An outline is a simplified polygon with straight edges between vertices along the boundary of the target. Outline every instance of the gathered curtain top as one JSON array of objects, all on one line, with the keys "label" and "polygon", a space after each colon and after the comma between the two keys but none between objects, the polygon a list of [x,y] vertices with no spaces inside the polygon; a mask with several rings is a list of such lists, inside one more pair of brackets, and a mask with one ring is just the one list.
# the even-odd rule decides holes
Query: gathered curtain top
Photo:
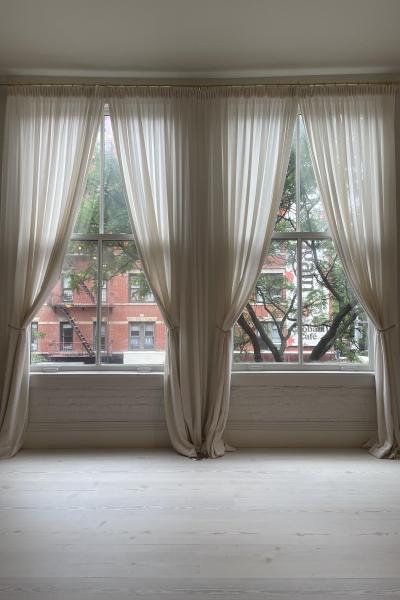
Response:
[{"label": "gathered curtain top", "polygon": [[108,99],[112,98],[135,97],[212,99],[222,97],[279,97],[283,98],[288,97],[297,98],[315,96],[354,96],[395,95],[400,89],[400,83],[355,83],[269,84],[259,84],[249,85],[245,84],[229,85],[185,85],[151,84],[135,85],[91,84],[16,84],[7,86],[7,96],[44,97],[94,97]]}]

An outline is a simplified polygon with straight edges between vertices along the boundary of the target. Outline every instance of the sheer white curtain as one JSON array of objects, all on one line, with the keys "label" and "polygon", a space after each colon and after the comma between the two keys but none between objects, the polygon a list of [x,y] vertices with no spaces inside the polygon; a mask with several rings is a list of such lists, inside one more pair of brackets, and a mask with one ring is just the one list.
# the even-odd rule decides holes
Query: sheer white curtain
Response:
[{"label": "sheer white curtain", "polygon": [[167,422],[172,444],[180,454],[192,457],[200,455],[216,457],[224,454],[223,434],[228,414],[232,347],[232,328],[256,282],[271,235],[284,182],[298,102],[277,88],[192,90],[186,89],[118,89],[109,98],[111,118],[131,211],[135,236],[145,271],[169,329],[165,370],[165,403]]},{"label": "sheer white curtain", "polygon": [[352,287],[375,327],[374,352],[378,430],[376,439],[371,444],[370,452],[378,457],[394,456],[398,453],[400,445],[399,412],[400,407],[398,374],[399,338],[397,282],[398,278],[396,204],[394,129],[394,91],[388,86],[346,87],[306,90],[299,101],[310,142],[315,170],[328,218],[331,233]]},{"label": "sheer white curtain", "polygon": [[8,89],[4,138],[0,223],[0,286],[2,297],[0,305],[0,398],[0,457],[9,457],[16,453],[21,445],[28,412],[30,338],[29,325],[38,308],[45,300],[60,274],[63,258],[85,182],[88,167],[103,109],[103,102],[94,89],[89,90],[73,87],[17,87]]}]

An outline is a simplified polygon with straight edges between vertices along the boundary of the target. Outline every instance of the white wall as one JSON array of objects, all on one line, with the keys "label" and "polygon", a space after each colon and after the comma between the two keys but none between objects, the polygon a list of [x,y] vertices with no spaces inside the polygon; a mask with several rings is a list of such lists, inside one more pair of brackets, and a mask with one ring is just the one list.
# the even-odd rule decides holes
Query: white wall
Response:
[{"label": "white wall", "polygon": [[[234,373],[232,380],[231,409],[225,440],[238,447],[360,447],[375,431],[374,375],[370,373],[322,373],[266,372],[260,373]],[[31,376],[30,416],[24,447],[157,447],[169,445],[163,409],[163,374],[104,373],[71,373],[36,373]]]}]

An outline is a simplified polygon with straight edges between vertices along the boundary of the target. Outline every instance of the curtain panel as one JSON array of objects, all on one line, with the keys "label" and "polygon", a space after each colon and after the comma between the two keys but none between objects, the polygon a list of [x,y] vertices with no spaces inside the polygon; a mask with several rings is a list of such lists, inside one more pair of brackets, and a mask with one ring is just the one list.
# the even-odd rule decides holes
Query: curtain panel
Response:
[{"label": "curtain panel", "polygon": [[376,438],[369,443],[371,453],[378,457],[394,457],[399,454],[400,442],[399,415],[400,411],[400,394],[398,369],[399,345],[398,302],[398,237],[396,193],[394,125],[395,89],[390,86],[339,86],[332,89],[304,89],[299,101],[311,147],[312,157],[333,240],[353,289],[374,327],[373,361],[375,370],[378,432]]},{"label": "curtain panel", "polygon": [[228,415],[232,353],[232,328],[253,289],[262,266],[273,229],[285,178],[298,102],[279,88],[243,89],[157,89],[117,88],[109,100],[110,114],[133,223],[133,229],[145,272],[169,329],[165,369],[165,405],[168,429],[173,447],[183,455],[216,457],[225,454],[223,435]]},{"label": "curtain panel", "polygon": [[45,300],[58,279],[77,210],[82,197],[88,168],[103,110],[103,102],[96,89],[73,87],[15,86],[7,90],[0,214],[0,287],[2,295],[0,306],[0,423],[0,457],[11,457],[21,446],[28,413],[30,345],[29,325],[38,308]]}]

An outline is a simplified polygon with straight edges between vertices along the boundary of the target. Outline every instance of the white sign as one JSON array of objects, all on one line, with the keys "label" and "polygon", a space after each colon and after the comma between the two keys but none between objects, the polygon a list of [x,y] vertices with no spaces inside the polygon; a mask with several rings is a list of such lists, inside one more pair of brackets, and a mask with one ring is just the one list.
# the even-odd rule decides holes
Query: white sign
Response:
[{"label": "white sign", "polygon": [[[328,331],[329,327],[326,325],[317,326],[309,324],[303,324],[302,329],[303,346],[312,347],[316,346],[321,339],[326,333]],[[298,346],[298,338],[297,334],[292,336],[290,345],[294,346]]]}]

